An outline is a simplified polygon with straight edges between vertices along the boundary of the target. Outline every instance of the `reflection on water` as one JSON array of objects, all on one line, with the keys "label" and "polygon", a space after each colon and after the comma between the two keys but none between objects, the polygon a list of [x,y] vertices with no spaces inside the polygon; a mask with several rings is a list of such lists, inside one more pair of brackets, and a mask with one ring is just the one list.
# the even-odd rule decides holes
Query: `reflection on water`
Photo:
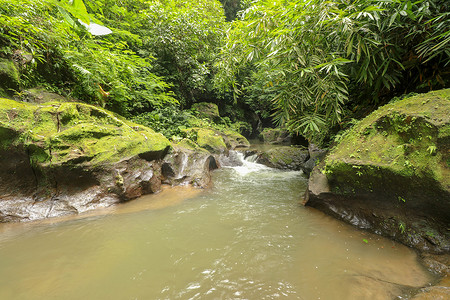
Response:
[{"label": "reflection on water", "polygon": [[186,187],[167,190],[157,195],[150,196],[107,210],[103,214],[89,215],[58,222],[4,225],[0,229],[0,299],[278,299],[392,299],[408,288],[426,285],[432,279],[416,261],[416,254],[409,249],[386,239],[358,231],[319,212],[299,205],[300,198],[306,186],[306,181],[299,172],[282,172],[247,162],[242,167],[221,169],[214,173],[214,187],[203,192]]}]

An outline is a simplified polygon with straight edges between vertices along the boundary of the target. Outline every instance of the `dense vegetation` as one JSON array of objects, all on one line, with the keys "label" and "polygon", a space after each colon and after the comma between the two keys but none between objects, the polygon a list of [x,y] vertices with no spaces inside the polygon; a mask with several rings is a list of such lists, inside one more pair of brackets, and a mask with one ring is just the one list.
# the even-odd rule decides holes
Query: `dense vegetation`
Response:
[{"label": "dense vegetation", "polygon": [[394,96],[412,92],[448,87],[450,68],[450,22],[449,3],[444,0],[421,0],[414,2],[403,0],[343,0],[325,1],[321,0],[195,1],[171,0],[125,0],[117,1],[93,0],[0,0],[0,59],[13,60],[19,75],[16,83],[0,83],[0,93],[20,98],[25,89],[41,86],[50,91],[105,107],[126,117],[131,117],[171,136],[176,135],[192,122],[195,111],[181,111],[199,102],[215,102],[225,117],[218,121],[223,126],[240,121],[235,127],[248,129],[251,118],[269,121],[273,116],[275,123],[316,142],[326,141],[331,135],[345,126],[351,118],[368,112]]},{"label": "dense vegetation", "polygon": [[352,1],[348,0],[326,1],[319,0],[275,1],[256,1],[242,13],[242,20],[233,23],[227,34],[227,42],[224,48],[217,81],[220,86],[233,86],[235,92],[256,109],[269,110],[274,109],[275,120],[280,124],[286,124],[291,131],[300,133],[311,139],[319,140],[326,136],[329,129],[339,124],[357,108],[378,105],[397,94],[443,88],[448,85],[450,61],[450,23],[449,2],[438,0],[423,0],[414,2],[402,0],[373,1],[367,0]]}]

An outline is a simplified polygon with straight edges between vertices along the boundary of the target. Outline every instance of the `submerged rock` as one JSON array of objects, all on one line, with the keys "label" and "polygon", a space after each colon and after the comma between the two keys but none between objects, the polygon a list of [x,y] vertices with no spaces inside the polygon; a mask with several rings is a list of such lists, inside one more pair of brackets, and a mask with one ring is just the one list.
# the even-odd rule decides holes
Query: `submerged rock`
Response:
[{"label": "submerged rock", "polygon": [[309,181],[309,190],[306,196],[306,205],[315,207],[352,224],[392,238],[405,244],[421,250],[439,253],[450,251],[450,234],[448,230],[450,217],[450,90],[448,89],[416,96],[383,106],[361,121],[345,135],[341,142],[331,151],[323,162],[313,171]]},{"label": "submerged rock", "polygon": [[160,184],[161,160],[171,147],[170,142],[162,135],[148,128],[126,121],[103,109],[82,103],[68,103],[52,102],[39,105],[0,99],[0,222],[32,220],[81,212],[135,198],[141,195],[159,190]]},{"label": "submerged rock", "polygon": [[438,275],[441,276],[441,280],[436,284],[432,286],[427,287],[420,289],[416,295],[409,299],[416,300],[425,300],[450,299],[450,255],[435,255],[425,254],[423,258],[422,258],[425,265],[429,271]]}]

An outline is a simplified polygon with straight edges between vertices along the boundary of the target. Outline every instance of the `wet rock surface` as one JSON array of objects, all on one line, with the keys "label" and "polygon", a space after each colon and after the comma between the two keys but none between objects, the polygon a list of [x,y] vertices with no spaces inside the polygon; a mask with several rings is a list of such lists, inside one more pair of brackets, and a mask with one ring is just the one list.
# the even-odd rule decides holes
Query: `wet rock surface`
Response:
[{"label": "wet rock surface", "polygon": [[210,171],[217,169],[219,165],[215,157],[208,151],[200,147],[189,140],[186,139],[174,145],[173,149],[169,155],[164,160],[162,166],[162,174],[163,182],[167,184],[174,185],[192,184],[194,186],[203,188],[209,185],[211,179],[210,175]]},{"label": "wet rock surface", "polygon": [[416,300],[444,300],[450,298],[450,254],[440,255],[422,254],[422,261],[428,270],[433,273],[441,277],[437,283],[432,286],[426,287],[419,289],[417,293],[409,299]]}]

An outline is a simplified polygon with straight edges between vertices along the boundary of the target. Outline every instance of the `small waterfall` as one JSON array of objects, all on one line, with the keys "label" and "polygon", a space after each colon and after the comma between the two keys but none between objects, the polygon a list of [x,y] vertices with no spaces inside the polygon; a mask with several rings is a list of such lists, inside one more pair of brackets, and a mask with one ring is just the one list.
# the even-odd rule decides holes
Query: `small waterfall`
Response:
[{"label": "small waterfall", "polygon": [[178,174],[177,179],[182,178],[184,176],[184,172],[188,162],[188,155],[185,153],[181,153],[182,157],[181,156],[180,168]]},{"label": "small waterfall", "polygon": [[264,165],[257,163],[256,164],[257,155],[252,155],[245,158],[243,153],[234,151],[237,159],[238,159],[240,163],[241,164],[236,166],[232,167],[239,175],[244,176],[250,173],[257,172],[258,172],[262,170],[267,170],[272,169]]},{"label": "small waterfall", "polygon": [[254,155],[247,156],[245,159],[246,161],[256,163],[256,161],[258,157],[258,155],[256,154],[252,154]]}]

